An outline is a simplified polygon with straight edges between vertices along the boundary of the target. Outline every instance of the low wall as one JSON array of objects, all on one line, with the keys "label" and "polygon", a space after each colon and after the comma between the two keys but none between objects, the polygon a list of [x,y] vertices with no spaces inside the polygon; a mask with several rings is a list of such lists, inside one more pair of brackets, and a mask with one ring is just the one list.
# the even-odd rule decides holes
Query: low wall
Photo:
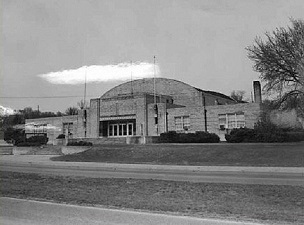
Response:
[{"label": "low wall", "polygon": [[112,144],[126,144],[126,141],[127,137],[115,137],[111,138],[113,137],[108,138],[106,137],[102,137],[100,138],[77,138],[69,139],[69,142],[73,142],[82,141],[90,142],[94,145]]},{"label": "low wall", "polygon": [[159,141],[159,136],[134,136],[130,137],[127,137],[126,142],[128,144],[145,144],[158,143]]},{"label": "low wall", "polygon": [[60,146],[68,144],[67,143],[67,139],[54,139],[52,143],[53,145],[58,146],[56,145]]},{"label": "low wall", "polygon": [[114,144],[145,144],[158,143],[159,141],[159,136],[130,136],[128,137],[111,137],[91,138],[79,138],[69,139],[69,142],[73,142],[82,141],[90,142],[94,145]]},{"label": "low wall", "polygon": [[62,146],[61,149],[61,151],[64,155],[73,154],[85,151],[90,149],[92,147],[88,146]]},{"label": "low wall", "polygon": [[13,153],[13,146],[1,146],[0,144],[0,155],[12,155]]},{"label": "low wall", "polygon": [[61,152],[60,146],[46,145],[39,147],[34,146],[24,147],[20,147],[14,146],[12,150],[12,154],[15,155],[59,155],[63,154]]},{"label": "low wall", "polygon": [[126,140],[126,144],[141,144],[141,140],[142,141],[140,136],[134,136],[130,137],[127,137]]}]

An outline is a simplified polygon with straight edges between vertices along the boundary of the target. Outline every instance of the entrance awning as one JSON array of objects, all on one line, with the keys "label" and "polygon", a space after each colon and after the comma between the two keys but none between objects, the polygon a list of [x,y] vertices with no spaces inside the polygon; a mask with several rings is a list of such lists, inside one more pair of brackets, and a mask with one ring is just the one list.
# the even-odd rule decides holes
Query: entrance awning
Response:
[{"label": "entrance awning", "polygon": [[104,117],[100,117],[100,121],[110,121],[119,120],[123,120],[136,119],[136,115],[123,115],[119,116],[114,116]]}]

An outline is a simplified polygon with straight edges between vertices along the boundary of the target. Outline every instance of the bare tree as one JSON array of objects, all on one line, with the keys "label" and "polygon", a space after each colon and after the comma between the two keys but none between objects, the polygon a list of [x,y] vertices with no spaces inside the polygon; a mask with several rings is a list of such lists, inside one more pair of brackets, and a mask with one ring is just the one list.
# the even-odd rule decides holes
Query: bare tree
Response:
[{"label": "bare tree", "polygon": [[66,109],[65,114],[70,115],[77,115],[78,113],[78,108],[74,107],[70,107]]},{"label": "bare tree", "polygon": [[241,90],[233,90],[230,95],[230,97],[238,102],[243,102],[244,100],[245,91]]},{"label": "bare tree", "polygon": [[248,56],[254,63],[254,70],[260,73],[261,80],[265,83],[264,90],[268,92],[277,95],[275,99],[278,107],[285,108],[289,108],[291,107],[299,109],[304,113],[304,106],[300,104],[303,102],[304,94],[304,20],[295,20],[291,19],[292,26],[285,28],[281,27],[270,33],[268,32],[264,35],[266,36],[264,40],[260,37],[256,37],[254,44],[246,48],[248,52]]}]

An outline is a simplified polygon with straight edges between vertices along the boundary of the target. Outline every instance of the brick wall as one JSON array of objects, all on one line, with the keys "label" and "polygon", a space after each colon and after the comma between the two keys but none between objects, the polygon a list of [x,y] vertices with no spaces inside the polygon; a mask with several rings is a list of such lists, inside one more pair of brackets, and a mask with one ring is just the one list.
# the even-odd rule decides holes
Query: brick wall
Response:
[{"label": "brick wall", "polygon": [[168,130],[170,131],[174,131],[175,129],[175,117],[184,116],[189,116],[190,118],[190,128],[187,132],[204,131],[204,114],[203,107],[185,107],[183,108],[176,108],[168,109]]},{"label": "brick wall", "polygon": [[[78,115],[70,115],[72,116],[54,117],[43,118],[31,119],[26,119],[25,123],[45,124],[49,124],[53,128],[47,129],[47,136],[49,139],[48,144],[53,144],[58,135],[63,133],[63,123],[73,123],[73,135],[75,136],[79,136],[78,123],[79,122]],[[26,130],[26,133],[30,132]]]},{"label": "brick wall", "polygon": [[[224,114],[235,113],[239,111],[244,112],[245,118],[245,126],[249,128],[253,128],[255,123],[258,121],[261,111],[260,104],[256,103],[244,103],[242,104],[226,105],[206,106],[207,114],[207,128],[208,132],[215,133],[220,136],[221,140],[225,140],[224,137],[225,131],[220,131],[219,126],[219,114]],[[204,107],[185,107],[187,108],[182,108],[168,109],[168,130],[175,131],[175,117],[180,116],[190,116],[190,130],[187,132],[205,131],[204,112]]]},{"label": "brick wall", "polygon": [[206,107],[207,111],[208,125],[208,129],[213,130],[214,130],[219,127],[218,126],[218,115],[220,114],[235,113],[240,111],[244,112],[245,117],[246,127],[251,128],[253,128],[255,123],[258,121],[260,115],[261,109],[260,104],[258,103],[243,103],[241,104],[229,105],[209,106]]},{"label": "brick wall", "polygon": [[160,133],[164,133],[166,130],[165,131],[166,123],[166,103],[157,103],[158,109],[158,122],[157,127],[156,129],[155,120],[155,116],[154,103],[150,103],[152,104],[148,104],[148,118],[147,122],[148,128],[148,136],[156,136],[160,134]]},{"label": "brick wall", "polygon": [[100,137],[99,136],[99,127],[100,109],[100,99],[91,99],[90,104],[90,108],[88,109],[87,118],[87,137],[94,138]]}]

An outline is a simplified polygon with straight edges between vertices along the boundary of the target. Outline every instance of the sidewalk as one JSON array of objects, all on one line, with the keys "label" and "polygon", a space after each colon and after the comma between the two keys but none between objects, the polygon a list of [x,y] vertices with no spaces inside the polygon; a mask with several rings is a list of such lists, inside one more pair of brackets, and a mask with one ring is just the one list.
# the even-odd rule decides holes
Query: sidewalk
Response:
[{"label": "sidewalk", "polygon": [[3,197],[1,200],[2,205],[0,213],[2,224],[27,225],[41,225],[39,224],[52,225],[62,224],[71,225],[84,225],[82,224],[99,225],[155,225],[161,224],[168,225],[185,225],[183,224],[192,225],[260,225],[260,223],[248,222],[240,222],[228,220],[188,217],[190,216],[169,215],[157,213],[153,213],[127,210],[109,209],[98,207],[92,207],[61,204],[9,198]]}]

